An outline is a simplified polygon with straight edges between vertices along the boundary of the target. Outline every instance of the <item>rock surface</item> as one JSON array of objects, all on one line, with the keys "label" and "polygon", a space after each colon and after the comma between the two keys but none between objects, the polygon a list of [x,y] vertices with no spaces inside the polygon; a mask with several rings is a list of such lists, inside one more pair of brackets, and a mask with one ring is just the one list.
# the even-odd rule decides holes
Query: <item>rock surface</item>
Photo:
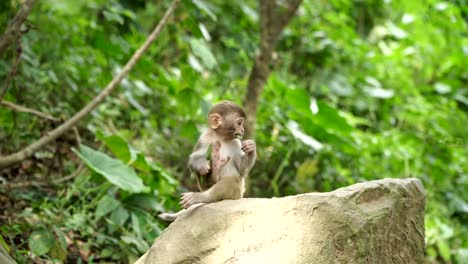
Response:
[{"label": "rock surface", "polygon": [[424,253],[424,218],[425,196],[422,184],[418,179],[387,179],[356,184],[327,193],[310,193],[280,198],[264,199],[256,198],[237,200],[227,200],[202,206],[188,212],[173,223],[157,238],[148,252],[135,263],[158,264],[233,263],[267,263],[271,264],[304,263],[423,263]]}]

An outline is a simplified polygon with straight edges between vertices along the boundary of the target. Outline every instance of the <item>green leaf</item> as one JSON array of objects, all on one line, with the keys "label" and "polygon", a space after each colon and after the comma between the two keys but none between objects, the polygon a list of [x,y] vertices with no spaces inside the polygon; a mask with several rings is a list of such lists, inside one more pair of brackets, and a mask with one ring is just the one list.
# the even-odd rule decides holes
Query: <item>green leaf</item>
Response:
[{"label": "green leaf", "polygon": [[69,228],[74,230],[78,230],[87,224],[87,219],[88,219],[87,215],[86,215],[82,213],[76,213],[66,220],[65,225]]},{"label": "green leaf", "polygon": [[106,195],[102,197],[98,204],[96,211],[96,219],[98,220],[102,217],[106,215],[114,210],[118,207],[120,206],[120,202],[111,197],[107,195]]},{"label": "green leaf", "polygon": [[103,13],[104,17],[110,22],[116,22],[120,24],[121,26],[124,22],[124,20],[121,15],[115,12],[110,11],[106,10],[104,10]]},{"label": "green leaf", "polygon": [[123,241],[128,245],[133,247],[135,245],[140,252],[144,252],[148,250],[149,246],[146,241],[145,241],[142,239],[130,236],[121,236],[122,241]]},{"label": "green leaf", "polygon": [[214,56],[210,50],[206,41],[199,39],[190,38],[190,45],[195,56],[202,60],[203,64],[210,70],[214,68],[217,64],[217,62]]},{"label": "green leaf", "polygon": [[39,256],[43,255],[47,253],[51,250],[54,245],[55,240],[54,236],[52,232],[48,230],[42,230],[38,231],[32,232],[28,239],[28,241],[29,247],[33,254]]},{"label": "green leaf", "polygon": [[180,136],[185,138],[189,140],[193,140],[197,137],[199,133],[195,123],[196,122],[190,121],[183,123],[180,130]]},{"label": "green leaf", "polygon": [[438,240],[437,242],[437,246],[440,253],[443,259],[447,262],[449,262],[451,257],[450,248],[448,244],[445,240]]},{"label": "green leaf", "polygon": [[84,145],[80,145],[80,151],[73,149],[74,152],[94,171],[105,177],[109,182],[126,191],[133,193],[145,192],[150,191],[148,187],[144,185],[142,179],[138,177],[134,169],[124,164],[121,160],[113,159],[106,154],[92,149]]},{"label": "green leaf", "polygon": [[217,17],[216,16],[211,10],[211,8],[208,3],[205,2],[207,1],[199,0],[193,0],[194,5],[196,6],[208,15],[213,21],[217,21]]},{"label": "green leaf", "polygon": [[0,246],[4,246],[3,247],[9,254],[11,251],[11,249],[10,248],[2,236],[1,234],[0,236]]},{"label": "green leaf", "polygon": [[66,247],[62,247],[61,243],[59,241],[55,241],[53,246],[50,250],[50,256],[55,259],[57,259],[61,261],[64,261],[67,257],[67,252]]},{"label": "green leaf", "polygon": [[434,89],[440,94],[446,94],[451,92],[451,87],[449,85],[442,83],[438,82],[434,84]]},{"label": "green leaf", "polygon": [[341,117],[337,110],[326,103],[322,101],[317,101],[318,112],[314,115],[313,119],[325,129],[330,129],[339,134],[349,134],[354,128],[350,125],[349,125],[345,118]]},{"label": "green leaf", "polygon": [[151,164],[152,162],[148,160],[144,154],[140,153],[139,152],[136,156],[136,159],[131,165],[135,168],[141,171],[146,172],[150,172],[151,170]]},{"label": "green leaf", "polygon": [[160,177],[161,176],[171,185],[177,185],[178,183],[178,181],[173,177],[164,169],[158,165],[157,164],[153,164],[152,168],[156,171],[160,173]]},{"label": "green leaf", "polygon": [[151,195],[145,194],[134,194],[127,198],[125,201],[126,206],[129,206],[137,208],[142,208],[140,209],[151,211],[151,210],[156,211],[163,211],[164,208],[162,206],[159,202],[157,197],[155,195],[149,194]]},{"label": "green leaf", "polygon": [[58,238],[55,242],[54,245],[50,251],[50,255],[54,258],[63,261],[66,259],[67,255],[67,245],[65,235],[58,227],[54,226],[53,229]]},{"label": "green leaf", "polygon": [[97,137],[103,142],[116,157],[126,163],[130,163],[134,161],[136,159],[136,155],[135,151],[131,151],[131,149],[129,145],[125,140],[125,139],[117,135],[112,135],[106,136],[101,133],[96,133]]},{"label": "green leaf", "polygon": [[286,101],[299,112],[304,115],[306,116],[310,116],[311,112],[310,107],[310,97],[306,90],[302,88],[295,88],[293,89],[288,89],[286,95]]},{"label": "green leaf", "polygon": [[129,216],[128,210],[121,206],[119,206],[116,210],[112,211],[110,219],[112,222],[119,226],[123,226],[127,220],[128,220]]},{"label": "green leaf", "polygon": [[61,247],[65,249],[66,249],[67,245],[65,235],[61,229],[55,226],[53,228],[58,238],[58,240],[57,240],[60,244]]},{"label": "green leaf", "polygon": [[139,217],[134,213],[131,214],[131,219],[132,227],[136,234],[138,238],[140,238],[142,237],[142,233],[141,232],[142,228],[141,226]]}]

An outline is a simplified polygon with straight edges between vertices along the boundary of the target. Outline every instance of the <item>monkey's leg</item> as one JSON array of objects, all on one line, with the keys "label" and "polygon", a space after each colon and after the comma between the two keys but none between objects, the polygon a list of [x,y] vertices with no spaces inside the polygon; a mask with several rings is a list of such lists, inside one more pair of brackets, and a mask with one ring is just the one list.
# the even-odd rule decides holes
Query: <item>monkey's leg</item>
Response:
[{"label": "monkey's leg", "polygon": [[[194,192],[182,193],[181,200],[179,204],[184,208],[188,208],[193,205],[195,204],[202,203],[210,203],[211,201],[209,198],[208,193],[208,189],[207,191],[201,192]],[[210,188],[213,188],[214,184],[213,186]]]},{"label": "monkey's leg", "polygon": [[215,202],[226,199],[238,199],[242,198],[243,186],[243,181],[237,177],[224,177],[210,188],[206,191],[202,192],[193,192],[183,193],[181,199],[180,204],[183,208],[187,208],[195,204],[200,203],[210,203]]}]

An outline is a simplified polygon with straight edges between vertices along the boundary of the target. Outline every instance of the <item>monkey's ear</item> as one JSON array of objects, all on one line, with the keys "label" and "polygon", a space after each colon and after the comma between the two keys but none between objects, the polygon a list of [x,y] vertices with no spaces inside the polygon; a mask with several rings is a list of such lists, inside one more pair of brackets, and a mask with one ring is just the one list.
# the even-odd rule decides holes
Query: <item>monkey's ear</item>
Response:
[{"label": "monkey's ear", "polygon": [[209,123],[211,128],[213,129],[217,129],[222,123],[222,118],[220,114],[214,113],[209,116]]}]

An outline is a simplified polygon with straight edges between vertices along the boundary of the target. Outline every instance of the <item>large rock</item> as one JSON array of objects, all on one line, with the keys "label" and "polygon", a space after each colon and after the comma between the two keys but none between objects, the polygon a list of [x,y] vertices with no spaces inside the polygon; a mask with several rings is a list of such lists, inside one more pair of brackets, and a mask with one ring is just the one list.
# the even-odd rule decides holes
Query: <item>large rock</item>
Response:
[{"label": "large rock", "polygon": [[271,264],[300,263],[423,263],[424,251],[424,217],[425,197],[422,183],[417,179],[386,179],[356,184],[327,193],[310,193],[280,198],[260,199],[227,200],[202,206],[193,210],[182,216],[169,226],[156,240],[148,252],[137,261],[137,263],[157,264],[232,263],[267,263]]}]

